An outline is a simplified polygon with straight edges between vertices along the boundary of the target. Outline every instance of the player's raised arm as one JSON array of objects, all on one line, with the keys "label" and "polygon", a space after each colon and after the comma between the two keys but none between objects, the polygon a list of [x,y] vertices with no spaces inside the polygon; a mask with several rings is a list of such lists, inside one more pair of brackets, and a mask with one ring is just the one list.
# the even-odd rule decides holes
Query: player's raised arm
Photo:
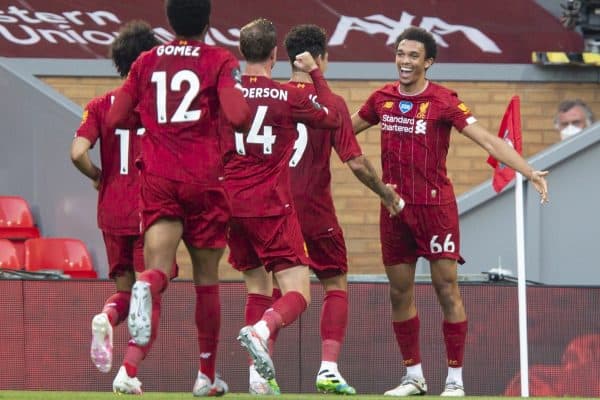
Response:
[{"label": "player's raised arm", "polygon": [[313,127],[330,129],[339,127],[341,122],[339,114],[335,107],[335,98],[315,60],[309,52],[304,52],[296,56],[295,66],[304,72],[309,73],[314,85],[319,102],[313,102],[312,108],[306,107],[310,100],[306,99],[301,102],[301,107],[292,109],[294,118],[299,121],[304,122]]},{"label": "player's raised arm", "polygon": [[516,151],[503,140],[487,131],[483,126],[476,122],[465,127],[462,131],[463,134],[475,142],[484,149],[492,156],[509,167],[519,172],[531,181],[541,197],[541,203],[546,203],[548,200],[548,190],[547,183],[544,177],[548,174],[548,171],[540,171],[536,170]]},{"label": "player's raised arm", "polygon": [[252,113],[242,93],[241,74],[238,62],[232,55],[223,68],[219,76],[218,85],[218,95],[222,111],[226,118],[236,131],[241,132],[247,132],[250,127],[252,119]]}]

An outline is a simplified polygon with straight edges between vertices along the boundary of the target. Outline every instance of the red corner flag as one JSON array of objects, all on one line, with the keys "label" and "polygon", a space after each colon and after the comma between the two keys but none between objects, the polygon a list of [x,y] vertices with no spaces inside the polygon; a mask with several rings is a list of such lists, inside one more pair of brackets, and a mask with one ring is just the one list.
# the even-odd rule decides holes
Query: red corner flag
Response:
[{"label": "red corner flag", "polygon": [[[499,130],[498,136],[517,151],[520,154],[522,154],[522,137],[521,130],[520,107],[520,100],[518,96],[513,96],[503,117]],[[486,161],[495,169],[493,179],[492,186],[497,193],[501,191],[515,176],[515,171],[500,162],[490,155]]]}]

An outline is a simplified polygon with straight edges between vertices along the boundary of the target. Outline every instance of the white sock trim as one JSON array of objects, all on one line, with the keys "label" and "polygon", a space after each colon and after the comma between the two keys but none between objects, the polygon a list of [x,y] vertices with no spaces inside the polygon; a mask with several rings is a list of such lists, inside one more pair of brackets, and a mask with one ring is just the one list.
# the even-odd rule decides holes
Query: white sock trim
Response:
[{"label": "white sock trim", "polygon": [[421,363],[406,367],[407,371],[407,376],[413,377],[416,378],[424,378],[422,367]]},{"label": "white sock trim", "polygon": [[462,372],[462,367],[456,367],[458,368],[450,367],[448,369],[448,375],[446,381],[446,383],[453,382],[457,384],[462,386],[463,385]]}]

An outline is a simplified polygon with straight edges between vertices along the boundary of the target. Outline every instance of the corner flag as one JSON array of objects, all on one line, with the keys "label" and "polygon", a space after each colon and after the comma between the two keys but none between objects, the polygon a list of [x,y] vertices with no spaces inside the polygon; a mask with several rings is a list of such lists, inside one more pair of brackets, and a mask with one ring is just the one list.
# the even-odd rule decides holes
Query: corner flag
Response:
[{"label": "corner flag", "polygon": [[[525,264],[525,252],[523,182],[522,175],[490,156],[487,161],[495,169],[492,185],[497,194],[516,176],[515,193],[515,217],[517,266],[518,273],[517,282],[519,325],[519,343],[521,387],[521,397],[529,397],[529,373],[527,327],[526,273]],[[522,140],[520,114],[520,100],[518,96],[513,96],[502,119],[498,136],[515,149],[518,153],[522,155]]]},{"label": "corner flag", "polygon": [[[518,96],[513,96],[507,108],[502,120],[499,130],[498,136],[511,146],[520,154],[522,154],[522,137],[521,130],[520,107],[520,100]],[[492,184],[493,188],[498,194],[515,176],[515,171],[509,167],[501,163],[493,157],[489,155],[487,163],[495,169]]]}]

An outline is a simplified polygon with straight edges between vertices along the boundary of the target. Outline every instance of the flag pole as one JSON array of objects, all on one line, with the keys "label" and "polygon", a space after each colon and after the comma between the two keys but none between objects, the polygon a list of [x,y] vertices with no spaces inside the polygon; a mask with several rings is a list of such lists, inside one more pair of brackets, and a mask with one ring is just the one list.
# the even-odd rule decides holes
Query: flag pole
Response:
[{"label": "flag pole", "polygon": [[516,232],[517,267],[518,271],[517,280],[518,278],[518,300],[519,332],[520,364],[521,397],[529,397],[528,348],[527,325],[527,310],[526,287],[524,229],[524,216],[523,181],[521,173],[516,172],[515,193]]}]

